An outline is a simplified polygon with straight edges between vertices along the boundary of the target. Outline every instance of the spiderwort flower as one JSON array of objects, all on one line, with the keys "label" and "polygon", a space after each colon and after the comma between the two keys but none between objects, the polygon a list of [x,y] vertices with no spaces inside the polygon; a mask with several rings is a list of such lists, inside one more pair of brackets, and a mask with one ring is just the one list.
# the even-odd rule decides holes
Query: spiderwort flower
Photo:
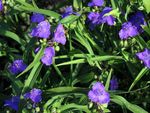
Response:
[{"label": "spiderwort flower", "polygon": [[105,7],[101,13],[100,12],[100,17],[99,21],[102,23],[106,23],[111,26],[115,24],[115,18],[111,15],[105,16],[105,14],[110,12],[111,10],[112,12],[112,8],[108,7]]},{"label": "spiderwort flower", "polygon": [[62,14],[62,18],[64,18],[74,13],[73,10],[72,6],[69,6],[65,8],[65,12]]},{"label": "spiderwort flower", "polygon": [[50,66],[51,65],[53,61],[53,57],[55,56],[55,51],[54,47],[48,47],[44,50],[44,54],[41,59],[42,63],[46,65],[46,66]]},{"label": "spiderwort flower", "polygon": [[105,88],[102,83],[98,82],[96,82],[93,86],[91,90],[89,91],[88,96],[91,101],[99,104],[108,104],[110,100],[110,98],[109,93],[105,91]]},{"label": "spiderwort flower", "polygon": [[31,36],[35,37],[44,38],[49,38],[50,34],[50,25],[48,21],[44,21],[40,22],[37,26],[38,27],[33,28],[31,34],[30,32]]},{"label": "spiderwort flower", "polygon": [[0,11],[4,10],[3,9],[3,5],[2,0],[0,0]]},{"label": "spiderwort flower", "polygon": [[8,68],[11,73],[13,74],[17,74],[25,70],[27,66],[23,61],[24,60],[15,60]]},{"label": "spiderwort flower", "polygon": [[103,6],[104,2],[104,0],[92,0],[92,1],[88,3],[89,8],[90,7],[95,6]]},{"label": "spiderwort flower", "polygon": [[144,48],[146,49],[142,52],[140,52],[136,54],[139,59],[143,61],[145,66],[149,68],[150,68],[150,49]]},{"label": "spiderwort flower", "polygon": [[29,92],[24,94],[24,98],[27,99],[31,99],[33,101],[31,102],[38,103],[42,100],[41,94],[42,96],[42,91],[39,89],[33,88],[35,89],[33,89]]},{"label": "spiderwort flower", "polygon": [[63,45],[65,45],[66,41],[65,31],[63,25],[61,24],[59,24],[56,29],[55,33],[54,34],[54,41]]},{"label": "spiderwort flower", "polygon": [[123,22],[122,28],[119,32],[119,35],[121,39],[128,39],[129,37],[133,37],[138,35],[139,34],[138,30],[136,26],[133,26],[131,22],[125,22],[124,24]]},{"label": "spiderwort flower", "polygon": [[19,96],[15,96],[11,98],[12,99],[5,100],[5,102],[4,106],[8,106],[13,109],[17,111],[18,111],[18,106],[20,101],[20,97]]},{"label": "spiderwort flower", "polygon": [[114,90],[118,89],[118,81],[116,77],[114,76],[113,76],[110,82],[110,90]]},{"label": "spiderwort flower", "polygon": [[131,21],[132,25],[136,26],[139,32],[139,33],[143,32],[143,30],[141,26],[142,25],[146,25],[146,24],[143,13],[139,11],[135,13],[129,17],[129,21],[130,23]]},{"label": "spiderwort flower", "polygon": [[91,30],[93,30],[97,24],[98,25],[100,22],[100,14],[96,12],[90,12],[88,15],[88,19],[90,23],[89,26]]},{"label": "spiderwort flower", "polygon": [[37,13],[33,13],[33,15],[31,17],[31,22],[35,23],[39,23],[45,20],[45,19],[44,15]]}]

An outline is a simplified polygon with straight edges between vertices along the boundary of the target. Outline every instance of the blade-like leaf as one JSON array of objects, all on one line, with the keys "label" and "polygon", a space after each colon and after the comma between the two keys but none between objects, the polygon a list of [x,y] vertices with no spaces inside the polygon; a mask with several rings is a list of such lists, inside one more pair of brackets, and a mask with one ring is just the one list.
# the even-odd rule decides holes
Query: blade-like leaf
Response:
[{"label": "blade-like leaf", "polygon": [[28,66],[24,71],[17,76],[17,79],[19,77],[30,70],[37,62],[39,62],[43,54],[44,50],[45,47],[42,46],[40,50],[35,57],[31,64],[29,65]]},{"label": "blade-like leaf", "polygon": [[149,113],[146,111],[142,108],[136,105],[129,102],[124,98],[121,96],[115,95],[111,95],[111,101],[116,103],[120,105],[121,106],[125,106],[126,108],[134,113]]},{"label": "blade-like leaf", "polygon": [[129,89],[129,92],[136,84],[145,74],[146,73],[150,70],[146,67],[144,68],[143,68],[134,80]]},{"label": "blade-like leaf", "polygon": [[37,62],[33,68],[30,74],[27,79],[26,81],[25,79],[25,84],[23,89],[22,92],[23,93],[28,89],[33,87],[34,84],[37,79],[38,76],[42,67],[42,66],[41,62]]}]

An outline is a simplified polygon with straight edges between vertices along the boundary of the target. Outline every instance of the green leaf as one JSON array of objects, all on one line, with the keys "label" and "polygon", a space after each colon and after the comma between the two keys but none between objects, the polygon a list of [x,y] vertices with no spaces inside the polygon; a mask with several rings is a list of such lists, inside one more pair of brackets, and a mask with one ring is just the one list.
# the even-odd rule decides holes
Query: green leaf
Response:
[{"label": "green leaf", "polygon": [[19,77],[30,70],[36,63],[37,65],[37,62],[39,62],[43,54],[45,47],[42,46],[40,50],[36,55],[34,59],[31,64],[29,64],[27,68],[21,73],[16,77],[18,78]]},{"label": "green leaf", "polygon": [[49,94],[57,94],[62,93],[60,94],[67,93],[88,93],[86,92],[90,89],[85,88],[75,87],[71,87],[67,86],[69,87],[59,87],[46,90],[46,92],[44,93]]},{"label": "green leaf", "polygon": [[75,9],[82,8],[82,0],[73,0],[73,6]]},{"label": "green leaf", "polygon": [[150,70],[146,67],[144,67],[137,76],[134,80],[129,89],[129,91],[133,88],[140,79]]},{"label": "green leaf", "polygon": [[107,80],[105,86],[106,91],[108,91],[109,87],[112,74],[113,70],[114,69],[111,69],[107,78]]},{"label": "green leaf", "polygon": [[20,8],[26,11],[34,12],[43,14],[49,16],[53,17],[57,19],[61,18],[60,17],[60,14],[57,13],[53,11],[42,9],[40,9],[36,7],[34,7],[30,4],[28,4],[28,3],[21,0],[15,0],[24,6],[20,6]]},{"label": "green leaf", "polygon": [[71,15],[69,16],[68,16],[60,20],[60,23],[65,24],[69,24],[73,22],[80,17],[75,15]]},{"label": "green leaf", "polygon": [[150,4],[149,0],[143,0],[143,4],[145,8],[147,13],[149,13],[150,11]]},{"label": "green leaf", "polygon": [[68,109],[74,109],[72,108],[77,109],[83,111],[87,113],[91,113],[91,111],[89,110],[87,105],[82,106],[84,105],[79,105],[72,103],[70,104],[68,104],[60,107],[59,110],[61,112],[62,112]]},{"label": "green leaf", "polygon": [[18,95],[20,94],[23,87],[23,83],[18,79],[15,78],[15,76],[8,73],[7,73],[3,75],[10,79],[11,83],[12,84],[14,89]]},{"label": "green leaf", "polygon": [[[109,56],[105,55],[107,56],[96,56],[91,58],[91,61],[101,61],[114,60],[122,60],[124,59],[120,56],[111,56],[107,55]],[[85,59],[76,59],[78,60],[74,60],[66,62],[59,64],[57,64],[57,66],[61,66],[73,64],[84,63],[89,62]]]},{"label": "green leaf", "polygon": [[136,105],[129,102],[124,98],[121,96],[115,95],[111,95],[111,101],[118,104],[124,108],[125,107],[129,110],[133,112],[134,113],[149,113],[146,111],[142,108]]},{"label": "green leaf", "polygon": [[39,13],[42,14],[53,17],[57,19],[61,18],[60,17],[60,14],[57,13],[53,11],[42,9],[31,7],[29,8],[24,6],[20,6],[20,8],[26,11]]},{"label": "green leaf", "polygon": [[145,29],[143,30],[147,32],[150,37],[150,30],[149,26],[142,26],[143,29]]},{"label": "green leaf", "polygon": [[135,38],[141,48],[141,49],[148,48],[148,46],[144,39],[140,36],[138,36]]},{"label": "green leaf", "polygon": [[28,89],[30,88],[31,89],[36,81],[39,74],[41,70],[42,66],[41,62],[37,62],[33,68],[30,74],[27,79],[26,81],[25,79],[25,84],[23,89],[22,92],[23,93]]},{"label": "green leaf", "polygon": [[25,43],[26,42],[22,39],[16,34],[12,32],[1,28],[0,31],[0,35],[8,37],[14,40],[20,44],[20,45],[24,45]]},{"label": "green leaf", "polygon": [[81,75],[78,77],[76,78],[78,79],[74,79],[77,81],[81,83],[87,83],[94,79],[95,74],[92,72],[88,73],[87,73],[83,75]]}]

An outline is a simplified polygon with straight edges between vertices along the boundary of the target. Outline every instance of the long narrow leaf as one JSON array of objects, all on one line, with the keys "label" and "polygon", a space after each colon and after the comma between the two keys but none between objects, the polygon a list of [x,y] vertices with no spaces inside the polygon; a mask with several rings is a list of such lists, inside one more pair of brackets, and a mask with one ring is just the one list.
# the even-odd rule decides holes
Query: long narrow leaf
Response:
[{"label": "long narrow leaf", "polygon": [[143,68],[134,80],[129,89],[129,92],[136,84],[145,74],[146,73],[150,70],[146,67],[144,68]]}]

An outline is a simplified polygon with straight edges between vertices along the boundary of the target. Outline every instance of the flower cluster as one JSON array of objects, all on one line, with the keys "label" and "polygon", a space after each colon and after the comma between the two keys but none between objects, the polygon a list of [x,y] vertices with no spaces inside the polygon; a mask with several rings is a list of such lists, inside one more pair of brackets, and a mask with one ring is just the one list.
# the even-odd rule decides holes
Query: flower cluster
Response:
[{"label": "flower cluster", "polygon": [[96,82],[93,86],[91,90],[89,91],[88,96],[91,101],[96,103],[99,104],[108,104],[110,100],[110,98],[109,93],[105,91],[105,88],[103,84],[99,82]]},{"label": "flower cluster", "polygon": [[22,60],[18,59],[20,60],[16,60],[8,67],[9,71],[13,74],[17,74],[20,73],[25,70],[27,66],[23,61],[24,60]]},{"label": "flower cluster", "polygon": [[[33,22],[37,22],[38,23],[36,27],[32,29],[31,33],[29,34],[33,37],[35,37],[49,39],[51,34],[50,30],[50,26],[51,27],[49,22],[46,20],[45,19],[43,15],[38,13],[34,13],[31,17],[31,21]],[[65,45],[66,41],[65,31],[63,26],[62,24],[58,24],[58,25],[54,33],[54,38],[51,40],[49,41],[53,43],[54,42],[58,43],[59,45],[59,43],[63,45]],[[49,46],[44,50],[44,54],[41,59],[42,63],[48,66],[50,66],[52,64],[53,58],[55,55],[55,51],[54,47],[50,46],[49,48]],[[64,16],[64,17],[73,13],[72,8],[71,6],[67,8],[65,13]],[[37,54],[37,52],[38,52],[40,48],[39,47],[35,50]]]},{"label": "flower cluster", "polygon": [[[59,43],[63,45],[65,45],[66,41],[65,31],[63,25],[61,24],[59,24],[56,29],[54,33],[54,37],[52,41],[58,43],[59,45]],[[53,47],[49,46],[51,47],[46,47],[44,51],[44,54],[41,59],[42,63],[46,65],[46,66],[50,66],[51,65],[53,61],[53,57],[55,56],[55,51],[54,47]],[[38,52],[40,48],[38,48],[34,51],[37,52]]]}]

